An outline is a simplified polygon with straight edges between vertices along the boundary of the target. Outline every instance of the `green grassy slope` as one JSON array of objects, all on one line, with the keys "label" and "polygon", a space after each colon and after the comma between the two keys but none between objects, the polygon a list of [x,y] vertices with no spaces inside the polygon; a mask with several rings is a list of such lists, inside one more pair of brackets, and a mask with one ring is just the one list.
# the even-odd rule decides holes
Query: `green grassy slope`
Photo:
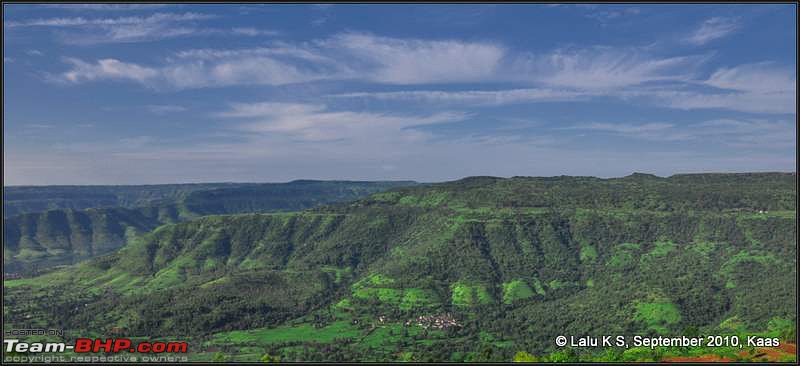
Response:
[{"label": "green grassy slope", "polygon": [[[639,175],[619,179],[573,178],[479,178],[381,192],[359,201],[294,213],[213,216],[162,226],[129,242],[121,251],[35,278],[5,282],[7,323],[27,321],[101,335],[117,325],[133,336],[191,337],[196,359],[204,359],[220,348],[233,360],[258,360],[265,352],[289,360],[326,360],[509,361],[519,350],[551,358],[606,357],[598,354],[564,354],[552,344],[556,335],[640,334],[644,335],[721,334],[725,332],[770,332],[777,323],[796,320],[796,212],[790,209],[796,200],[794,175],[766,174],[747,176],[740,185],[737,175],[714,176],[714,180],[661,178]],[[444,329],[425,329],[416,324],[419,316],[450,314],[461,326]],[[79,298],[58,296],[65,292],[83,294]]]}]

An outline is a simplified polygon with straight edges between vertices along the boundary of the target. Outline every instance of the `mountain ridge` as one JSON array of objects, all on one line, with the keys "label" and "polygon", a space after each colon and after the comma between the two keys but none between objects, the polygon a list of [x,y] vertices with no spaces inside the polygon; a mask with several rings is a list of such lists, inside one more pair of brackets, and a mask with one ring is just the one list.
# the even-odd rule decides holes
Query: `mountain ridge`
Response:
[{"label": "mountain ridge", "polygon": [[295,183],[220,187],[183,193],[175,199],[160,199],[144,206],[130,208],[122,207],[102,207],[79,210],[65,209],[55,209],[4,218],[4,264],[9,272],[35,269],[55,265],[72,263],[114,250],[131,238],[149,231],[163,224],[193,219],[204,215],[233,213],[286,211],[303,209],[344,200],[350,200],[393,187],[417,183],[407,182],[306,181]]}]

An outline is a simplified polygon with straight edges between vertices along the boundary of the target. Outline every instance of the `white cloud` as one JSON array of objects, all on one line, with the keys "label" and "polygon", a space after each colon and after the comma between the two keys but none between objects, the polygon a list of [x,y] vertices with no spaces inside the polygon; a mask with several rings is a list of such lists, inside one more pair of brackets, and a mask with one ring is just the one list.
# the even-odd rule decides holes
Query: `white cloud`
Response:
[{"label": "white cloud", "polygon": [[161,115],[165,114],[181,112],[188,110],[185,107],[177,105],[149,105],[145,108],[152,113]]},{"label": "white cloud", "polygon": [[673,108],[689,110],[698,109],[720,109],[756,113],[768,113],[787,114],[796,113],[796,98],[794,94],[783,93],[773,95],[761,93],[744,93],[740,92],[726,93],[709,93],[678,91],[658,91],[645,94],[654,99],[656,103]]},{"label": "white cloud", "polygon": [[130,63],[126,63],[115,59],[103,59],[99,60],[94,64],[87,63],[81,60],[73,58],[66,58],[65,61],[73,66],[72,70],[66,72],[61,75],[64,81],[75,83],[107,79],[116,80],[127,80],[142,83],[147,83],[158,77],[159,72],[152,68],[145,67]]},{"label": "white cloud", "polygon": [[[282,60],[293,59],[294,63],[305,63],[312,68],[324,67],[325,79],[355,78],[390,83],[427,83],[443,81],[467,81],[490,77],[493,72],[493,66],[498,60],[487,61],[481,54],[491,46],[453,41],[404,40],[356,34],[345,34],[325,40],[309,43],[289,44],[275,41],[271,46],[246,49],[198,49],[178,52],[175,57],[179,59],[195,59],[208,60],[235,59],[253,57],[265,57]],[[474,64],[461,62],[451,62],[458,57],[475,60]],[[430,61],[423,65],[412,60],[415,57],[422,57],[421,61]],[[445,71],[442,65],[448,63],[452,66]],[[480,67],[489,63],[488,67]]]},{"label": "white cloud", "polygon": [[307,115],[313,113],[324,111],[325,106],[321,105],[296,103],[285,103],[263,102],[261,103],[233,103],[230,110],[223,112],[217,114],[221,117],[243,118],[264,117],[271,117],[291,115]]},{"label": "white cloud", "polygon": [[198,27],[181,25],[187,23],[214,18],[214,15],[186,12],[188,13],[158,13],[147,16],[133,16],[110,18],[97,18],[69,17],[38,19],[5,22],[3,26],[8,28],[31,27],[76,28],[81,31],[60,34],[62,41],[69,44],[89,44],[150,41],[181,36],[206,34],[210,31]]},{"label": "white cloud", "polygon": [[72,34],[63,36],[65,43],[74,44],[120,43],[129,42],[137,42],[158,40],[183,36],[202,34],[204,32],[194,27],[168,26],[161,24],[145,24],[118,25],[106,27],[106,34],[98,34],[86,33],[78,35]]},{"label": "white cloud", "polygon": [[600,11],[592,12],[584,16],[588,18],[593,19],[599,22],[602,26],[606,26],[611,22],[627,16],[637,15],[642,11],[638,8],[625,8],[623,9],[617,9]]},{"label": "white cloud", "polygon": [[182,59],[156,67],[143,66],[138,64],[124,62],[114,59],[102,59],[93,64],[72,58],[65,60],[72,65],[72,69],[61,74],[60,78],[73,83],[106,79],[115,80],[130,80],[155,89],[184,89],[238,85],[282,85],[331,78],[335,71],[329,72],[322,66],[303,68],[295,66],[294,62],[279,59],[275,57],[252,55],[241,57],[237,55],[217,57],[211,54],[201,55],[195,59]]},{"label": "white cloud", "polygon": [[[543,98],[548,94],[560,94],[615,89],[657,81],[685,81],[691,79],[692,70],[706,60],[705,56],[658,58],[648,56],[640,49],[621,49],[606,47],[596,47],[585,49],[561,49],[548,54],[520,56],[508,53],[504,47],[487,43],[439,40],[399,39],[349,33],[310,43],[291,44],[276,42],[269,46],[244,49],[197,49],[178,52],[164,66],[154,68],[161,70],[166,83],[178,88],[186,88],[242,84],[279,85],[317,80],[361,80],[390,84],[423,84],[512,81],[550,85],[539,92],[531,89],[497,93],[498,98]],[[487,98],[489,94],[472,93],[454,96],[458,98]]]},{"label": "white cloud", "polygon": [[796,89],[796,75],[792,69],[786,68],[780,68],[769,62],[745,64],[730,68],[722,68],[713,73],[705,83],[718,88],[749,92],[782,93],[795,93]]},{"label": "white cloud", "polygon": [[796,75],[792,69],[779,67],[771,63],[754,63],[719,69],[711,74],[706,80],[695,81],[695,83],[718,89],[713,91],[706,90],[668,89],[664,88],[650,89],[643,89],[622,93],[626,95],[637,95],[652,99],[658,104],[680,109],[723,109],[755,113],[772,113],[787,114],[796,113]]},{"label": "white cloud", "polygon": [[279,32],[271,30],[263,29],[259,29],[251,27],[239,27],[231,29],[231,33],[235,35],[256,36],[274,36],[279,34]]},{"label": "white cloud", "polygon": [[574,127],[572,128],[581,129],[597,130],[615,132],[626,134],[635,134],[649,132],[659,131],[671,128],[675,125],[667,123],[648,123],[636,125],[632,124],[621,124],[599,123],[591,123],[584,126]]},{"label": "white cloud", "polygon": [[289,63],[267,57],[254,57],[239,59],[227,59],[215,62],[209,62],[199,61],[183,64],[170,65],[162,68],[162,74],[167,85],[180,89],[252,84],[257,85],[282,85],[324,79],[324,74],[311,70],[302,69]]},{"label": "white cloud", "polygon": [[34,19],[23,21],[14,21],[4,22],[4,26],[12,28],[17,27],[30,27],[34,26],[47,27],[63,27],[86,26],[104,26],[127,25],[154,24],[168,22],[176,22],[209,19],[215,17],[211,15],[195,13],[185,13],[181,14],[173,13],[158,13],[145,17],[137,17],[133,16],[129,17],[107,18],[90,18],[76,17],[60,18]]},{"label": "white cloud", "polygon": [[66,10],[83,11],[89,10],[98,11],[120,11],[143,10],[150,10],[165,7],[165,4],[43,4],[38,7],[54,8]]},{"label": "white cloud", "polygon": [[631,86],[657,81],[688,81],[694,69],[706,60],[707,56],[690,56],[659,58],[650,57],[640,49],[622,49],[607,47],[593,47],[585,49],[561,49],[549,54],[533,55],[518,59],[514,64],[513,70],[520,77],[554,86],[567,87],[585,90],[606,90]]},{"label": "white cloud", "polygon": [[685,42],[696,45],[703,45],[714,40],[722,38],[736,31],[740,28],[740,18],[713,17],[701,23],[699,27],[686,38]]},{"label": "white cloud", "polygon": [[311,22],[312,26],[315,27],[319,27],[324,25],[328,20],[330,16],[331,15],[328,14],[314,18]]},{"label": "white cloud", "polygon": [[305,48],[295,45],[287,44],[283,42],[274,42],[271,46],[241,49],[193,49],[180,51],[175,54],[175,58],[179,59],[196,60],[211,60],[256,57],[277,57],[294,58],[304,61],[322,64],[333,65],[338,62],[334,59],[325,55],[319,50],[315,49]]},{"label": "white cloud", "polygon": [[371,79],[380,82],[395,84],[412,84],[481,81],[490,80],[496,75],[497,69],[506,52],[504,48],[494,44],[445,40],[399,39],[352,33],[337,36],[325,42],[325,46],[344,50],[358,62],[362,63],[366,66]]},{"label": "white cloud", "polygon": [[391,100],[436,103],[451,103],[475,105],[502,105],[516,103],[537,102],[570,101],[589,97],[592,93],[563,89],[539,88],[527,88],[523,89],[489,90],[454,91],[433,91],[423,90],[388,92],[361,92],[332,95],[333,97],[352,98],[372,98],[382,100]]},{"label": "white cloud", "polygon": [[161,65],[149,66],[109,58],[93,63],[70,58],[71,69],[61,74],[60,78],[73,83],[97,80],[132,80],[152,89],[173,90],[241,85],[284,85],[320,81],[354,80],[386,84],[483,83],[500,82],[525,83],[534,87],[499,90],[414,90],[368,93],[343,93],[333,96],[459,104],[492,105],[545,101],[585,100],[601,96],[623,99],[643,98],[659,106],[682,109],[709,109],[713,108],[762,113],[793,113],[795,109],[795,75],[792,70],[769,63],[759,63],[719,69],[708,77],[699,77],[699,68],[709,59],[710,55],[692,55],[669,57],[654,57],[642,48],[591,47],[587,48],[562,48],[549,53],[519,55],[487,43],[389,38],[350,33],[319,41],[304,43],[273,42],[268,46],[240,49],[193,49],[176,52]]},{"label": "white cloud", "polygon": [[26,51],[26,54],[33,56],[41,56],[44,54],[40,51],[35,49],[31,49]]},{"label": "white cloud", "polygon": [[[233,50],[198,49],[179,52],[164,65],[156,67],[143,66],[112,59],[97,61],[106,63],[113,62],[154,72],[148,74],[146,78],[128,77],[149,86],[166,86],[179,89],[247,84],[266,85],[281,85],[319,80],[361,79],[384,83],[403,84],[491,80],[503,52],[499,47],[484,44],[446,41],[403,40],[362,35],[348,34],[312,44],[302,44],[294,45],[276,42],[273,46]],[[85,62],[71,62],[75,67],[63,75],[68,81],[96,80],[97,68],[89,68]],[[115,74],[112,78],[120,78]]]},{"label": "white cloud", "polygon": [[469,114],[448,111],[427,115],[402,115],[367,112],[330,110],[323,104],[282,103],[264,102],[262,103],[240,103],[231,105],[231,109],[217,115],[226,118],[244,118],[250,120],[238,127],[244,131],[260,133],[276,133],[285,134],[297,139],[308,141],[357,140],[373,142],[379,140],[389,141],[406,140],[418,140],[426,135],[408,127],[458,121],[468,118]]}]

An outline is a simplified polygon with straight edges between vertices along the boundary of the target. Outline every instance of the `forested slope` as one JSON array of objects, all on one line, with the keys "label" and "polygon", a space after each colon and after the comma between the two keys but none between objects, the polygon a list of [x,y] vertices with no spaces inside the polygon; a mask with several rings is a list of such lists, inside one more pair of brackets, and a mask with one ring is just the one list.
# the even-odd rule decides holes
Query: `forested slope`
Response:
[{"label": "forested slope", "polygon": [[[509,360],[520,350],[543,356],[558,351],[552,343],[556,335],[654,334],[671,335],[735,332],[783,332],[796,320],[796,175],[768,174],[658,177],[639,175],[607,180],[581,177],[527,178],[474,177],[452,182],[394,189],[354,202],[292,213],[210,216],[160,227],[131,241],[118,252],[37,278],[8,282],[12,312],[8,321],[20,321],[23,314],[34,314],[37,323],[101,333],[118,326],[135,336],[190,335],[199,358],[209,345],[221,346],[240,360],[258,359],[262,353],[278,354],[288,360]],[[415,318],[451,314],[457,325],[440,329],[422,327]],[[57,295],[64,291],[86,294],[84,298],[68,299]],[[89,304],[70,314],[58,310],[78,304]],[[629,355],[593,355],[581,349],[585,357],[634,357]],[[288,335],[311,326],[303,337]]]},{"label": "forested slope", "polygon": [[[6,272],[12,272],[72,263],[117,249],[134,236],[150,231],[163,224],[187,220],[210,214],[228,214],[252,212],[273,212],[299,210],[336,202],[349,201],[394,187],[415,184],[410,182],[295,181],[283,184],[247,184],[238,186],[233,184],[203,185],[204,189],[192,185],[180,186],[158,186],[164,189],[153,194],[163,196],[169,187],[175,188],[171,199],[161,199],[149,205],[131,208],[121,207],[104,207],[81,210],[59,209],[13,216],[4,219],[4,261]],[[139,199],[124,202],[140,202],[150,186],[146,186]],[[192,186],[193,192],[187,192],[186,186]],[[79,200],[71,202],[81,204]]]}]

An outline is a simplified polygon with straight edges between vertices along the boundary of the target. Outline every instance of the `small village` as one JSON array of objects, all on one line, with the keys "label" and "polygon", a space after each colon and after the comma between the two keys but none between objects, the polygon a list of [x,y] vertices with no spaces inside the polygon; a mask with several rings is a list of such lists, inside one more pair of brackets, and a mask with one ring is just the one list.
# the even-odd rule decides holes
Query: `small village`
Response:
[{"label": "small village", "polygon": [[[443,329],[451,327],[461,327],[461,325],[454,319],[450,313],[447,313],[442,315],[432,315],[418,316],[416,319],[415,324],[424,328],[425,329],[431,328],[434,329]],[[405,323],[406,326],[412,324],[413,320],[410,320]]]},{"label": "small village", "polygon": [[[425,329],[444,329],[452,327],[459,327],[463,326],[449,313],[444,314],[434,315],[421,315],[414,319],[411,319],[404,322],[405,326],[417,325]],[[382,315],[377,317],[377,323],[373,323],[373,328],[377,325],[385,324],[391,322],[391,319],[387,316]],[[360,323],[355,318],[352,322],[353,325]]]}]

